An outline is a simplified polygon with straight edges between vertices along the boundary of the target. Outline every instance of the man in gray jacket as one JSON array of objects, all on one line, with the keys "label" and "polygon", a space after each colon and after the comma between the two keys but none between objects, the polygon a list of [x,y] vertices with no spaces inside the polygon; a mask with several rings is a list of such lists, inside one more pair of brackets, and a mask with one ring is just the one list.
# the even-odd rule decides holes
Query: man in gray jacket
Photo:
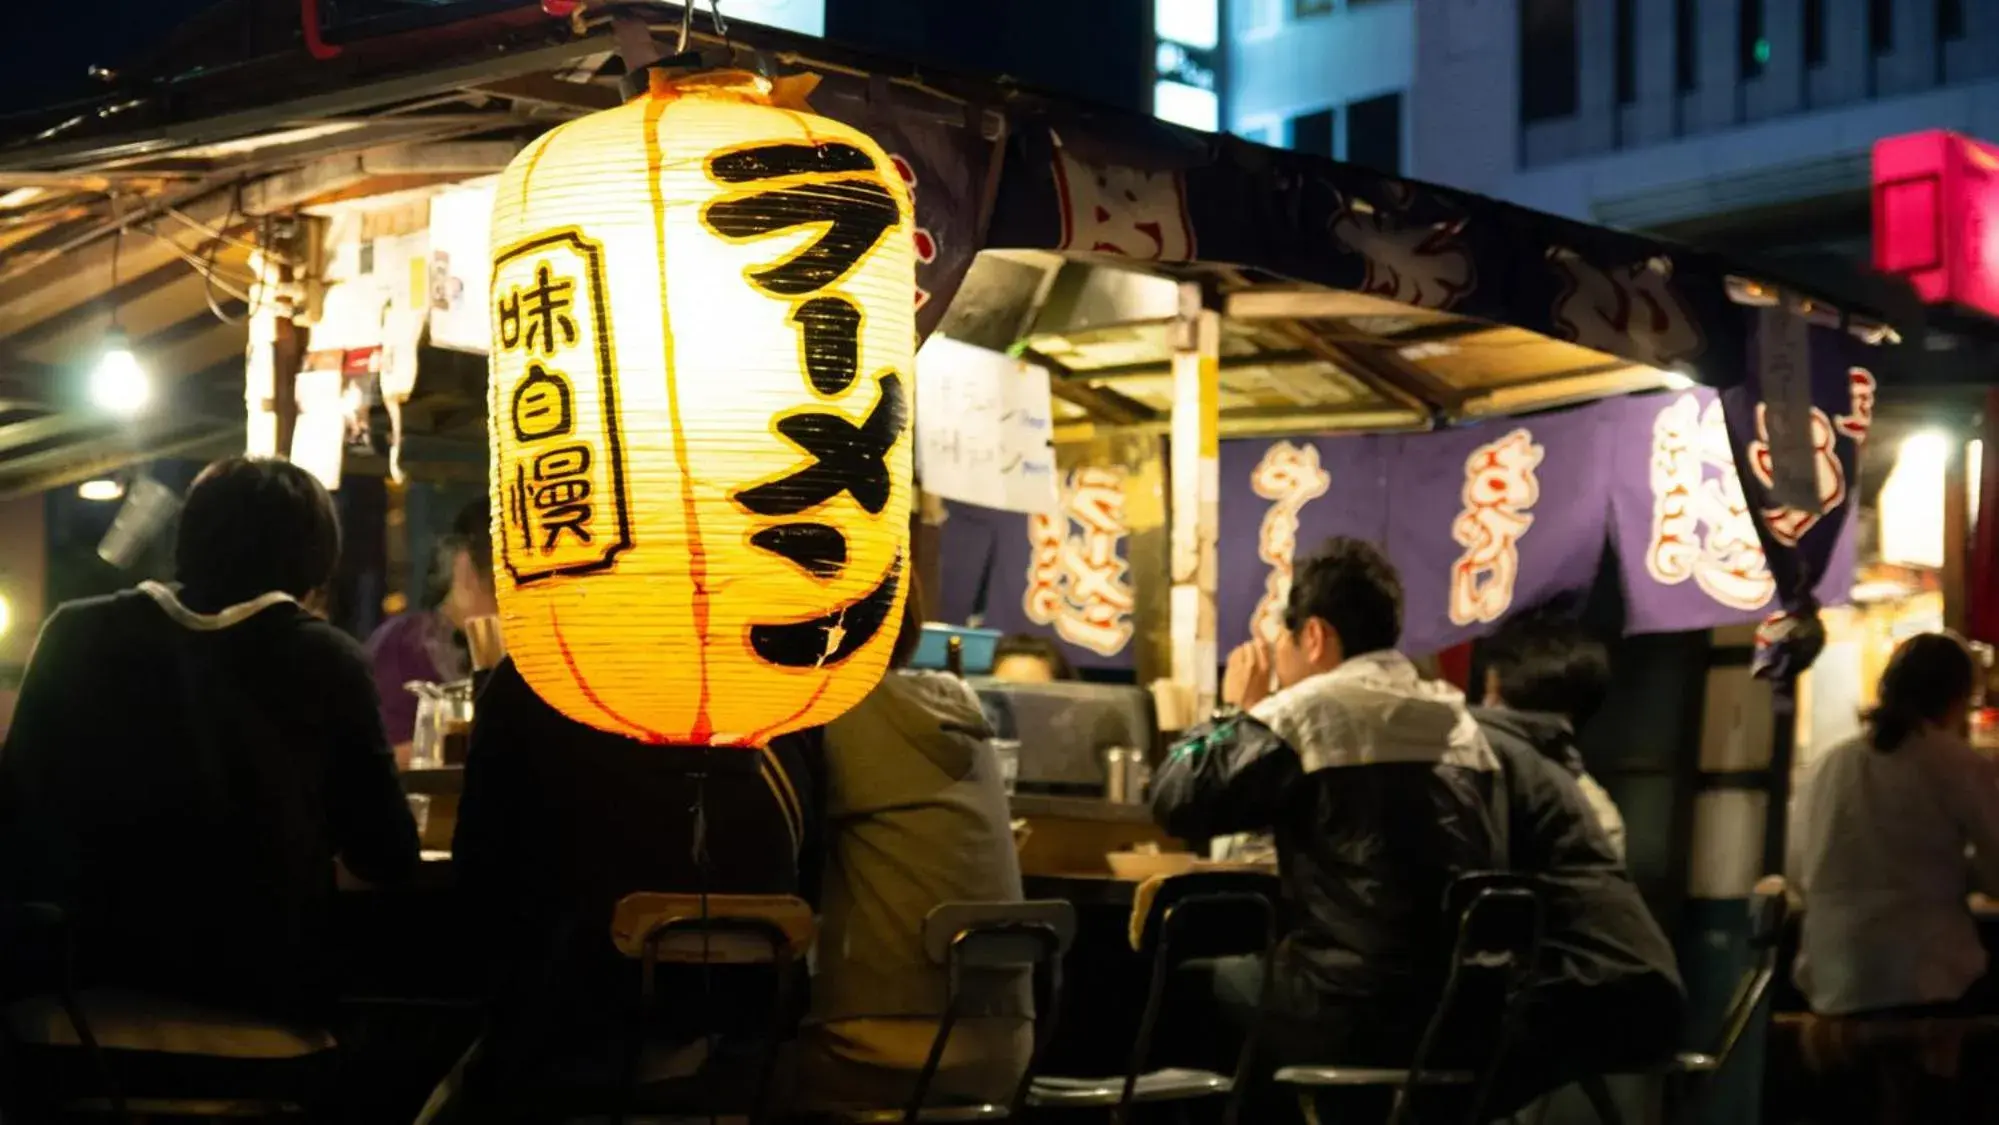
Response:
[{"label": "man in gray jacket", "polygon": [[[1019,902],[1022,885],[999,768],[976,693],[950,674],[902,671],[916,649],[923,617],[913,586],[888,675],[858,706],[825,727],[827,855],[821,885],[823,922],[818,941],[812,1012],[802,1036],[801,1102],[816,1106],[900,1106],[909,1098],[946,1004],[946,973],[925,954],[921,930],[928,912],[943,902]],[[1002,1102],[1010,1096],[1031,1053],[1029,980],[1020,972],[968,983],[985,990],[969,1008],[977,1015],[957,1022],[932,1089],[933,1097]]]}]

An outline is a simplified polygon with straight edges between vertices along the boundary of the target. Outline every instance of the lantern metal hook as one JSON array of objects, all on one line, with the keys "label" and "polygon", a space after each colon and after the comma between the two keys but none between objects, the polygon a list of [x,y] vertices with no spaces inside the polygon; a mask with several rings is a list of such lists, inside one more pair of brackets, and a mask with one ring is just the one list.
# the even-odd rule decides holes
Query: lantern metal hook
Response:
[{"label": "lantern metal hook", "polygon": [[681,7],[681,16],[678,31],[678,37],[674,55],[683,56],[688,52],[692,37],[692,16],[699,0],[683,0]]},{"label": "lantern metal hook", "polygon": [[711,18],[716,34],[723,39],[725,45],[732,46],[729,35],[728,26],[720,10],[721,0],[710,0]]}]

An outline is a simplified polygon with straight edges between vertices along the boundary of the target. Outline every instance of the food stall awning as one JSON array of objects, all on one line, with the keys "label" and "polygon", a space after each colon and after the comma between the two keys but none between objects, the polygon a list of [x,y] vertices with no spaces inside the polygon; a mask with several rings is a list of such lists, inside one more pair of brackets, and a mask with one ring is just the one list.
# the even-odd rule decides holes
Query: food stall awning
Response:
[{"label": "food stall awning", "polygon": [[[1221,432],[1248,435],[1422,428],[1693,381],[1734,383],[1746,344],[1729,290],[1761,287],[1711,256],[1313,158],[1059,102],[1001,83],[943,74],[767,29],[738,25],[728,49],[760,52],[782,72],[816,74],[821,111],[865,122],[908,167],[931,255],[924,257],[922,327],[1029,354],[1051,371],[1064,436],[1127,428],[1163,430],[1171,407],[1171,324],[1181,287],[1193,283],[1222,314]],[[43,488],[165,453],[240,447],[252,245],[269,243],[286,216],[402,192],[413,198],[497,170],[523,144],[556,123],[615,104],[620,63],[605,23],[552,19],[535,3],[442,4],[389,32],[307,49],[283,34],[222,58],[205,35],[180,38],[157,65],[125,75],[103,97],[0,121],[0,496]],[[479,361],[427,349],[403,425],[417,448],[430,438],[476,450],[483,439]],[[114,310],[163,389],[161,407],[134,424],[92,413],[76,389]]]}]

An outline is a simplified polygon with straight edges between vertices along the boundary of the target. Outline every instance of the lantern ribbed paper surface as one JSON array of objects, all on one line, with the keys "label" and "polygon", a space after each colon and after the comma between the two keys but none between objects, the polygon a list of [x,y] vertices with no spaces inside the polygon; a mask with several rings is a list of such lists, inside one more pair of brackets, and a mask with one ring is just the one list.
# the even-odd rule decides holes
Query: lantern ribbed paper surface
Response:
[{"label": "lantern ribbed paper surface", "polygon": [[490,417],[496,579],[506,644],[522,676],[551,706],[591,726],[657,743],[747,745],[835,718],[860,700],[882,676],[899,626],[908,564],[915,285],[909,196],[884,153],[866,135],[828,119],[770,104],[761,78],[714,71],[654,88],[629,104],[563,125],[524,150],[501,176],[494,205]]}]

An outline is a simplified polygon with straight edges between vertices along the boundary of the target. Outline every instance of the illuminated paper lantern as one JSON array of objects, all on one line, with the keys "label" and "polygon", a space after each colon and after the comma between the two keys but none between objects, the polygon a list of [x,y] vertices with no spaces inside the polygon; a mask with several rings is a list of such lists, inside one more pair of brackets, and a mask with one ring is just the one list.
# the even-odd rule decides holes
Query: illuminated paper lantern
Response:
[{"label": "illuminated paper lantern", "polygon": [[528,685],[563,714],[594,727],[658,743],[747,746],[840,716],[879,682],[898,630],[909,563],[914,272],[911,200],[885,153],[862,132],[773,101],[765,80],[742,72],[711,72],[668,82],[655,72],[650,92],[623,106],[562,125],[526,148],[501,175],[494,200],[490,420],[496,581],[507,648]]}]

